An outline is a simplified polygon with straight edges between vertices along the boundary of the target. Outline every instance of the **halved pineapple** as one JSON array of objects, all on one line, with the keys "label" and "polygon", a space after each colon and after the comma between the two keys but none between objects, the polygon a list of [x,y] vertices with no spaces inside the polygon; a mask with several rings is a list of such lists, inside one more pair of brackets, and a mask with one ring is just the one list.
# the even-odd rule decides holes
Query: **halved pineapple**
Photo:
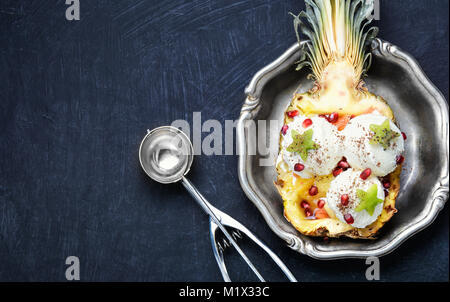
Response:
[{"label": "halved pineapple", "polygon": [[[372,53],[366,51],[367,47],[378,32],[376,26],[366,30],[366,26],[371,22],[368,18],[373,9],[373,1],[351,0],[306,0],[306,11],[294,17],[294,24],[298,40],[300,41],[299,29],[309,40],[302,52],[306,54],[300,61],[297,69],[307,66],[311,67],[316,86],[308,92],[295,94],[291,103],[286,112],[297,111],[304,116],[336,114],[340,117],[333,121],[340,130],[344,129],[348,121],[353,117],[375,111],[395,122],[394,114],[388,105],[382,98],[367,91],[361,78],[370,66]],[[382,212],[375,222],[364,228],[356,228],[337,219],[332,211],[326,205],[321,212],[320,219],[306,219],[304,209],[300,206],[303,201],[308,202],[314,211],[318,200],[325,197],[334,175],[320,175],[306,180],[291,172],[281,168],[282,162],[277,164],[278,177],[275,184],[284,202],[284,214],[288,221],[300,232],[306,235],[336,237],[345,236],[353,238],[373,238],[377,232],[396,212],[395,203],[400,187],[401,164],[391,173],[384,178],[391,183],[388,193],[385,198]],[[311,196],[308,191],[314,184],[318,189],[318,194]],[[285,124],[293,120],[286,113]],[[283,135],[279,143],[282,145]],[[307,24],[302,22],[307,19]]]}]

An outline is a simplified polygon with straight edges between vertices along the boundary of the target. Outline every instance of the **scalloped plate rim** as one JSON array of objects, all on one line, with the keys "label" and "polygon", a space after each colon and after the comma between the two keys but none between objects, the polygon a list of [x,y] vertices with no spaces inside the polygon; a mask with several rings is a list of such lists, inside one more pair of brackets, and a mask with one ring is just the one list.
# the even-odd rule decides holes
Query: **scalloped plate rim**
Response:
[{"label": "scalloped plate rim", "polygon": [[422,85],[432,96],[441,110],[442,125],[442,138],[447,141],[445,162],[447,167],[440,179],[436,181],[435,188],[431,197],[427,197],[427,203],[431,203],[431,211],[424,215],[424,219],[413,224],[396,235],[392,241],[378,248],[367,250],[352,249],[329,251],[319,250],[315,245],[305,241],[299,236],[281,229],[276,223],[270,211],[264,204],[256,191],[252,189],[248,181],[246,167],[247,163],[246,148],[246,140],[244,126],[246,120],[253,119],[260,107],[259,98],[266,83],[287,68],[299,57],[300,46],[296,43],[270,64],[258,71],[254,76],[245,90],[247,97],[243,105],[237,127],[237,141],[239,153],[238,170],[239,181],[244,192],[262,214],[266,222],[275,234],[287,242],[288,246],[292,249],[316,259],[327,260],[350,258],[364,258],[372,256],[380,257],[389,254],[397,248],[405,241],[431,224],[436,218],[438,214],[444,207],[449,195],[449,181],[448,164],[449,160],[448,105],[442,94],[427,77],[418,63],[412,56],[391,43],[377,38],[372,42],[372,51],[377,50],[384,56],[388,56],[404,61],[421,81]]}]

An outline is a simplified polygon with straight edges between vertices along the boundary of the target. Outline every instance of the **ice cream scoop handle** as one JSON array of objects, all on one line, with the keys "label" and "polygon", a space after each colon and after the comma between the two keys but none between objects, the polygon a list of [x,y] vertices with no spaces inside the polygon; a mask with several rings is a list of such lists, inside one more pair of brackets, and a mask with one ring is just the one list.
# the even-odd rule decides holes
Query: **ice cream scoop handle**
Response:
[{"label": "ice cream scoop handle", "polygon": [[200,206],[211,218],[218,226],[221,230],[225,236],[240,255],[256,275],[260,281],[265,282],[265,281],[254,265],[240,248],[236,242],[223,225],[220,221],[219,217],[216,216],[211,209],[212,206],[209,203],[194,186],[187,178],[183,177],[181,182],[186,189],[196,201]]}]

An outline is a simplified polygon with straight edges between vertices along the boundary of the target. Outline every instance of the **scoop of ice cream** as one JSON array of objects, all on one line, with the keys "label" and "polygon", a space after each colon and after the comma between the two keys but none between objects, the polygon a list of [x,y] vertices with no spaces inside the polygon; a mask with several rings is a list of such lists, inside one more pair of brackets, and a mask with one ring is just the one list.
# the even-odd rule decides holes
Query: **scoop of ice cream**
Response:
[{"label": "scoop of ice cream", "polygon": [[378,178],[372,175],[364,181],[360,176],[362,172],[349,169],[336,177],[331,183],[326,198],[328,206],[335,214],[338,219],[343,222],[351,225],[357,228],[364,228],[376,221],[378,217],[382,212],[385,197],[383,187]]},{"label": "scoop of ice cream", "polygon": [[355,169],[362,170],[370,168],[375,176],[384,176],[394,171],[397,165],[397,158],[404,150],[404,140],[398,127],[390,120],[387,117],[374,113],[354,117],[340,134],[343,138],[344,149],[343,153],[351,167]]},{"label": "scoop of ice cream", "polygon": [[326,175],[330,174],[337,163],[342,157],[340,142],[337,133],[337,128],[324,119],[317,116],[312,117],[300,116],[296,116],[293,121],[288,124],[288,128],[283,138],[281,153],[282,157],[287,164],[290,170],[303,178],[310,178],[316,175]]}]

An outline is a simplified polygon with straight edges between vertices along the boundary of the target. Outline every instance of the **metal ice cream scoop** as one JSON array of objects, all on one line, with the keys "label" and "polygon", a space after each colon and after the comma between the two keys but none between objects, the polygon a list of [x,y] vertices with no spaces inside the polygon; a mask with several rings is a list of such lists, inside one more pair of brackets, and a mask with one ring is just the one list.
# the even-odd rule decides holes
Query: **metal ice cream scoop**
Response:
[{"label": "metal ice cream scoop", "polygon": [[[225,281],[231,281],[226,268],[223,256],[223,250],[228,246],[233,246],[240,255],[255,274],[260,281],[265,281],[257,269],[237,244],[234,238],[240,238],[244,234],[264,250],[280,268],[290,281],[296,282],[297,281],[290,271],[278,257],[263,243],[243,225],[228,215],[220,211],[211,205],[185,176],[188,172],[193,161],[193,148],[189,139],[182,131],[177,128],[169,126],[163,126],[149,131],[142,141],[139,150],[139,158],[142,168],[149,177],[158,182],[165,184],[174,183],[180,181],[200,206],[210,216],[210,222],[211,240],[215,257]],[[217,239],[216,232],[219,228],[225,237],[221,242]],[[226,228],[226,226],[232,230],[231,235]]]}]

